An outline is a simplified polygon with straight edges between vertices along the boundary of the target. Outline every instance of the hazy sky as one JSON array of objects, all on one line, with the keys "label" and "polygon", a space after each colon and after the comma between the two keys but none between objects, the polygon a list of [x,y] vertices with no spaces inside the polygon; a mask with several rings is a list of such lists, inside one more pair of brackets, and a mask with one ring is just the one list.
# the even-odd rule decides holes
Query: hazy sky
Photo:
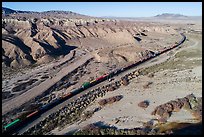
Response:
[{"label": "hazy sky", "polygon": [[202,16],[202,2],[2,2],[2,6],[16,10],[33,11],[40,11],[57,10],[72,11],[78,13],[87,15],[100,17],[101,16],[108,16],[127,17],[147,17],[154,16],[158,14],[166,13],[170,13],[181,14],[191,16]]}]

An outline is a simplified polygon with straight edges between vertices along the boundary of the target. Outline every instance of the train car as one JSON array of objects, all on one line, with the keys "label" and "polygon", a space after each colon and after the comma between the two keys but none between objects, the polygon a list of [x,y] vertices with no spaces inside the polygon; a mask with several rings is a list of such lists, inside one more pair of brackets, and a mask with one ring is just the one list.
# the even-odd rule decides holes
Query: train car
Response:
[{"label": "train car", "polygon": [[132,63],[128,65],[127,68],[128,69],[133,67],[134,63]]},{"label": "train car", "polygon": [[96,81],[102,80],[104,77],[105,76],[101,76],[98,78],[96,78]]},{"label": "train car", "polygon": [[141,62],[142,64],[145,60],[145,57],[143,57]]},{"label": "train car", "polygon": [[163,54],[165,51],[163,48],[160,53],[161,54]]},{"label": "train car", "polygon": [[5,126],[4,127],[5,131],[6,130],[11,127],[15,125],[21,121],[20,119],[18,119],[14,120],[14,121],[10,123]]},{"label": "train car", "polygon": [[122,73],[125,69],[125,67],[122,67],[121,70]]},{"label": "train car", "polygon": [[163,51],[163,53],[167,51],[169,49],[165,48]]},{"label": "train car", "polygon": [[108,76],[110,74],[108,73],[103,75],[104,77],[104,78]]},{"label": "train car", "polygon": [[162,54],[161,53],[161,51],[158,51],[158,55]]},{"label": "train car", "polygon": [[138,62],[134,61],[133,65],[132,66],[134,67],[138,65]]},{"label": "train car", "polygon": [[116,73],[117,75],[117,70],[113,70],[115,71],[110,72],[108,76],[107,75],[108,79],[110,77],[113,77]]},{"label": "train car", "polygon": [[58,98],[56,99],[50,103],[44,105],[39,109],[43,111],[48,109],[52,107],[54,105],[60,102],[61,100],[61,98]]},{"label": "train car", "polygon": [[178,47],[180,45],[175,44],[174,47]]},{"label": "train car", "polygon": [[92,84],[96,82],[96,79],[93,80],[89,82]]},{"label": "train car", "polygon": [[66,98],[72,95],[70,91],[69,93],[64,94],[62,97],[62,98]]},{"label": "train car", "polygon": [[97,78],[96,79],[97,82],[101,82],[100,81],[105,79],[105,78],[109,76],[108,72],[107,74],[104,74],[104,75]]},{"label": "train car", "polygon": [[38,113],[38,110],[35,111],[26,116],[26,118],[28,118]]},{"label": "train car", "polygon": [[135,63],[132,63],[130,66],[130,68],[134,67]]},{"label": "train car", "polygon": [[113,72],[109,73],[109,75],[107,75],[107,79],[110,81],[111,78],[115,75],[115,71],[111,71]]},{"label": "train car", "polygon": [[116,69],[114,72],[114,75],[118,73],[120,69]]},{"label": "train car", "polygon": [[77,94],[83,90],[83,88],[79,88],[71,92],[72,95],[76,95]]},{"label": "train car", "polygon": [[122,68],[124,72],[125,71],[128,69],[129,64],[127,64]]},{"label": "train car", "polygon": [[173,46],[169,46],[168,48],[169,50],[173,48]]},{"label": "train car", "polygon": [[136,62],[137,65],[141,64],[142,59],[140,57],[139,61]]},{"label": "train car", "polygon": [[140,61],[135,61],[135,65],[133,66],[136,66],[140,64]]},{"label": "train car", "polygon": [[51,106],[58,104],[61,100],[61,98],[59,98],[55,99],[55,100],[51,102]]},{"label": "train car", "polygon": [[90,82],[85,82],[82,84],[82,88],[86,88],[90,86]]},{"label": "train car", "polygon": [[40,107],[39,109],[40,111],[45,110],[48,108],[50,108],[48,107],[52,104],[51,103],[47,103],[49,104],[46,104]]},{"label": "train car", "polygon": [[25,118],[29,113],[30,115],[30,111],[25,111],[27,112],[22,112],[13,119],[21,119]]},{"label": "train car", "polygon": [[53,106],[53,105],[59,101],[61,100],[59,99],[55,99],[55,100],[49,103],[42,106],[41,106],[39,110],[43,111],[48,109]]},{"label": "train car", "polygon": [[166,52],[170,50],[170,48],[166,48],[165,51]]}]

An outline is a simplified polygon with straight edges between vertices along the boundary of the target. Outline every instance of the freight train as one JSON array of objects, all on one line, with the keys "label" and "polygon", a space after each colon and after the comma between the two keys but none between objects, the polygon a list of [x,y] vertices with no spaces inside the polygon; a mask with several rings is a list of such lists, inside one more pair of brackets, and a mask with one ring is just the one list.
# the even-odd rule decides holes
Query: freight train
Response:
[{"label": "freight train", "polygon": [[122,68],[118,69],[115,70],[109,73],[103,75],[89,82],[84,82],[81,87],[70,92],[54,100],[50,103],[42,106],[37,109],[38,110],[33,110],[30,114],[22,116],[19,117],[12,122],[4,126],[3,125],[4,132],[2,133],[11,134],[13,131],[14,133],[15,128],[19,127],[20,125],[24,124],[38,115],[42,114],[43,113],[47,110],[50,109],[56,105],[63,102],[64,101],[92,86],[93,86],[101,82],[111,78],[116,75],[127,70],[140,64],[148,60],[164,53],[172,49],[177,47],[185,41],[186,37],[185,35],[181,33],[181,34],[183,37],[183,38],[179,43],[175,43],[175,44],[167,48],[167,47],[164,48],[155,53],[151,56],[147,57],[144,58],[139,61],[132,63],[134,64],[129,64]]}]

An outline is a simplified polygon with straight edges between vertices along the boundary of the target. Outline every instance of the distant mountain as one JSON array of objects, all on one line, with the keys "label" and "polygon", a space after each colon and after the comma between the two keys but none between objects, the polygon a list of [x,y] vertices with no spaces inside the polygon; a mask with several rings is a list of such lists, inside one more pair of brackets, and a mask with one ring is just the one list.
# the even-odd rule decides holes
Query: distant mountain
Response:
[{"label": "distant mountain", "polygon": [[180,14],[178,14],[165,13],[161,14],[160,14],[153,17],[162,18],[186,18],[189,16],[185,16]]},{"label": "distant mountain", "polygon": [[11,8],[2,7],[2,14],[7,14],[5,15],[11,14],[24,13],[37,13],[39,12],[29,11],[24,11],[9,9]]},{"label": "distant mountain", "polygon": [[159,14],[155,16],[147,17],[123,17],[109,16],[102,16],[105,18],[115,19],[128,20],[144,20],[145,19],[146,20],[158,18],[161,19],[186,19],[190,17],[191,16],[187,16],[179,14],[165,13],[161,14]]},{"label": "distant mountain", "polygon": [[[61,16],[65,17],[78,18],[90,18],[90,16],[80,14],[70,11],[62,11],[58,10],[60,11],[56,10],[46,11],[41,12],[31,11],[24,11],[9,9],[11,8],[2,7],[2,14],[5,15],[16,14],[21,13],[26,14],[30,14],[34,17],[39,17],[50,16],[55,17],[59,18],[57,17],[63,17]],[[23,16],[25,16],[24,14]]]},{"label": "distant mountain", "polygon": [[56,10],[52,10],[50,11],[38,12],[38,14],[45,15],[55,16],[58,15],[69,17],[83,18],[87,18],[88,16],[88,18],[92,16],[84,15],[70,11],[64,11]]},{"label": "distant mountain", "polygon": [[17,11],[13,10],[8,8],[2,7],[2,14],[10,14],[17,13]]}]

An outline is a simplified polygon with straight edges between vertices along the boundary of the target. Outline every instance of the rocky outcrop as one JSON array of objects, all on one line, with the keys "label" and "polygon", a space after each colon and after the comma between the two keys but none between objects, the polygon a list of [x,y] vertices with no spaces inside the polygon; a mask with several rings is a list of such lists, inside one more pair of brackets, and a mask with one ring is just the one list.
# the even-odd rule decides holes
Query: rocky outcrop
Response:
[{"label": "rocky outcrop", "polygon": [[144,90],[145,89],[149,88],[149,86],[154,82],[149,81],[147,82],[143,85]]},{"label": "rocky outcrop", "polygon": [[153,112],[150,114],[159,116],[159,121],[163,123],[165,123],[170,116],[171,116],[172,112],[177,112],[181,110],[182,108],[187,110],[190,111],[193,116],[199,120],[202,121],[202,97],[197,98],[192,94],[190,94],[183,98],[179,98],[175,100],[172,100],[164,104],[157,106]]},{"label": "rocky outcrop", "polygon": [[111,126],[100,121],[99,122],[93,123],[88,125],[81,129],[76,131],[73,135],[166,135],[170,133],[160,133],[156,130],[144,127],[128,129],[119,129],[114,126]]},{"label": "rocky outcrop", "polygon": [[139,103],[138,104],[139,107],[143,108],[147,108],[149,106],[149,102],[145,100],[146,101],[143,101]]},{"label": "rocky outcrop", "polygon": [[122,79],[121,77],[122,83],[125,87],[126,86],[129,84],[128,78],[127,77],[123,77]]},{"label": "rocky outcrop", "polygon": [[117,95],[119,96],[115,96],[105,99],[103,99],[98,102],[100,104],[98,105],[105,106],[107,104],[111,104],[118,101],[122,99],[124,97],[121,95]]}]

